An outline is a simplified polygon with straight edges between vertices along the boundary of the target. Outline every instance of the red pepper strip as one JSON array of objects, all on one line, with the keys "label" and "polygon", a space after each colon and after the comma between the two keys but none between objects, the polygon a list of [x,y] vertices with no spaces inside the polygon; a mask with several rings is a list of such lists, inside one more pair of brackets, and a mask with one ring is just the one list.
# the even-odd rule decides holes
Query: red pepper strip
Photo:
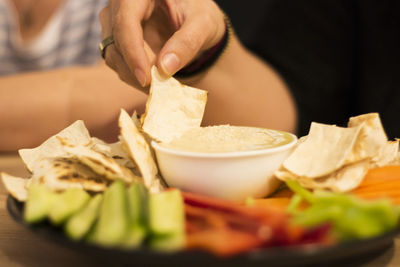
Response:
[{"label": "red pepper strip", "polygon": [[220,256],[226,256],[260,247],[268,246],[271,244],[290,244],[295,243],[301,238],[303,231],[298,228],[289,227],[288,222],[288,216],[281,210],[262,208],[263,209],[243,206],[227,201],[197,194],[192,193],[182,192],[184,198],[185,204],[187,235],[187,244],[189,248],[201,248],[206,249]]},{"label": "red pepper strip", "polygon": [[[262,221],[242,216],[236,214],[226,213],[195,207],[189,205],[185,205],[185,210],[188,221],[193,225],[190,226],[195,227],[196,224],[198,229],[203,227],[203,229],[212,227],[217,229],[228,228],[239,231],[251,233],[261,239],[266,239],[259,230],[266,227],[266,224]],[[270,238],[268,235],[268,239]]]},{"label": "red pepper strip", "polygon": [[234,230],[228,228],[216,229],[212,228],[198,232],[189,234],[187,237],[187,247],[191,249],[204,249],[213,253],[219,256],[224,257],[230,256],[253,249],[259,247],[262,243],[257,237],[251,234]]},{"label": "red pepper strip", "polygon": [[269,209],[271,210],[263,209],[263,210],[255,208],[247,207],[239,205],[235,203],[220,199],[188,192],[182,192],[185,204],[206,209],[210,209],[227,213],[232,213],[243,216],[248,217],[255,219],[264,220],[267,216],[267,218],[279,216],[279,217],[286,216],[283,211],[278,211],[275,209]]},{"label": "red pepper strip", "polygon": [[190,248],[202,248],[221,256],[227,256],[246,251],[259,247],[284,246],[308,243],[314,241],[314,243],[324,243],[329,229],[325,227],[308,230],[298,226],[296,227],[290,224],[288,215],[282,209],[270,208],[267,206],[261,207],[251,207],[239,205],[235,203],[198,194],[182,192],[185,204],[187,239],[187,246]]},{"label": "red pepper strip", "polygon": [[[253,229],[255,223],[249,220],[248,222],[242,220],[240,223],[242,224],[243,228],[233,228],[231,222],[239,218],[227,217],[221,212],[185,205],[186,217],[187,237],[186,239],[188,248],[196,248],[205,249],[219,256],[229,256],[261,246],[266,240],[261,235],[257,234],[254,228]],[[251,228],[247,229],[251,223]]]}]

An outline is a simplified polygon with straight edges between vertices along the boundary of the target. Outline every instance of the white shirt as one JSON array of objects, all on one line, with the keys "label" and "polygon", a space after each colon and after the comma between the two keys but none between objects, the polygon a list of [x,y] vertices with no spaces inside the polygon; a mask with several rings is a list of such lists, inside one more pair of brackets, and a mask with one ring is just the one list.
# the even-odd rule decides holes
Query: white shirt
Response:
[{"label": "white shirt", "polygon": [[19,33],[19,28],[15,12],[8,0],[0,0],[0,75],[4,75],[27,71],[52,69],[60,67],[81,64],[92,64],[98,61],[100,57],[98,49],[98,44],[101,38],[101,29],[98,14],[102,8],[106,5],[107,0],[66,0],[52,16],[44,28],[37,37],[28,43],[23,41]]}]

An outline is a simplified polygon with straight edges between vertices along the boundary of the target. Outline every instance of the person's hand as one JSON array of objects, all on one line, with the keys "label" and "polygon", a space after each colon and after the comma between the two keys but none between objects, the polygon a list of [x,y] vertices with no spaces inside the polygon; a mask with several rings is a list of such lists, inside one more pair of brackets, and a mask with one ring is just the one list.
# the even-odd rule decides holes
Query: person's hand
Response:
[{"label": "person's hand", "polygon": [[107,47],[105,57],[106,64],[116,71],[121,79],[131,85],[145,87],[150,83],[150,67],[154,64],[167,75],[172,75],[189,63],[198,55],[215,45],[223,36],[225,29],[224,14],[212,0],[110,0],[108,5],[100,12],[100,19],[102,27],[102,39],[113,35],[115,43]]}]

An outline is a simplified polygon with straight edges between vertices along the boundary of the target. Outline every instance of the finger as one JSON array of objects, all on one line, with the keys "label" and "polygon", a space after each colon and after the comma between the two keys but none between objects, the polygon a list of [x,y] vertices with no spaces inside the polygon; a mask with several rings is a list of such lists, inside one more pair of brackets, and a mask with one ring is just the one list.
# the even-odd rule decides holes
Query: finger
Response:
[{"label": "finger", "polygon": [[143,32],[141,22],[150,14],[149,9],[155,8],[154,7],[153,1],[147,0],[142,0],[138,1],[123,1],[119,2],[119,6],[113,10],[112,15],[113,32],[116,48],[120,52],[130,71],[137,79],[142,86],[146,86],[150,80],[150,62],[146,54],[144,47]]},{"label": "finger", "polygon": [[212,28],[211,22],[202,18],[194,18],[185,22],[180,29],[173,34],[160,51],[157,61],[157,65],[162,69],[165,74],[170,76],[186,65],[196,57],[209,38],[210,32],[207,30]]},{"label": "finger", "polygon": [[110,9],[108,5],[102,9],[99,13],[99,19],[101,26],[101,33],[102,39],[104,39],[112,34],[111,23],[111,18]]},{"label": "finger", "polygon": [[130,85],[146,93],[148,93],[148,88],[146,87],[142,87],[138,82],[136,78],[132,75],[128,66],[124,60],[122,56],[115,48],[116,47],[110,46],[108,51],[107,51],[105,60],[106,64],[116,72],[121,80]]},{"label": "finger", "polygon": [[[134,87],[138,88],[147,93],[147,89],[142,87],[131,73],[129,67],[128,67],[120,53],[116,50],[113,44],[106,47],[105,59],[105,63],[112,69],[116,72],[121,80]],[[99,14],[99,19],[101,24],[102,30],[102,37],[103,39],[111,35],[111,19],[110,8],[111,7],[107,6],[101,10]]]}]

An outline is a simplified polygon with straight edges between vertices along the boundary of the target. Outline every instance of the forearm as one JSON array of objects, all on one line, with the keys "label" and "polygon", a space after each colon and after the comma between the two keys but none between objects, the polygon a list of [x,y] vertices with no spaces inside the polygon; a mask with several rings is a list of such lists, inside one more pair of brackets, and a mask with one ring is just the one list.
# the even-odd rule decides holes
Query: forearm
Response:
[{"label": "forearm", "polygon": [[146,99],[146,95],[122,83],[115,74],[104,65],[89,67],[73,67],[49,71],[14,75],[0,78],[0,151],[14,150],[24,147],[30,147],[38,145],[51,135],[56,133],[78,119],[84,120],[92,135],[108,140],[115,140],[117,133],[117,125],[116,120],[120,107],[131,111],[135,109],[143,110]]},{"label": "forearm", "polygon": [[227,48],[215,65],[204,75],[197,80],[185,81],[193,86],[206,90],[209,92],[205,115],[203,123],[207,125],[224,124],[242,125],[264,127],[289,131],[294,133],[296,122],[296,114],[294,102],[286,85],[273,69],[242,47],[238,40],[234,37],[230,42]]}]

